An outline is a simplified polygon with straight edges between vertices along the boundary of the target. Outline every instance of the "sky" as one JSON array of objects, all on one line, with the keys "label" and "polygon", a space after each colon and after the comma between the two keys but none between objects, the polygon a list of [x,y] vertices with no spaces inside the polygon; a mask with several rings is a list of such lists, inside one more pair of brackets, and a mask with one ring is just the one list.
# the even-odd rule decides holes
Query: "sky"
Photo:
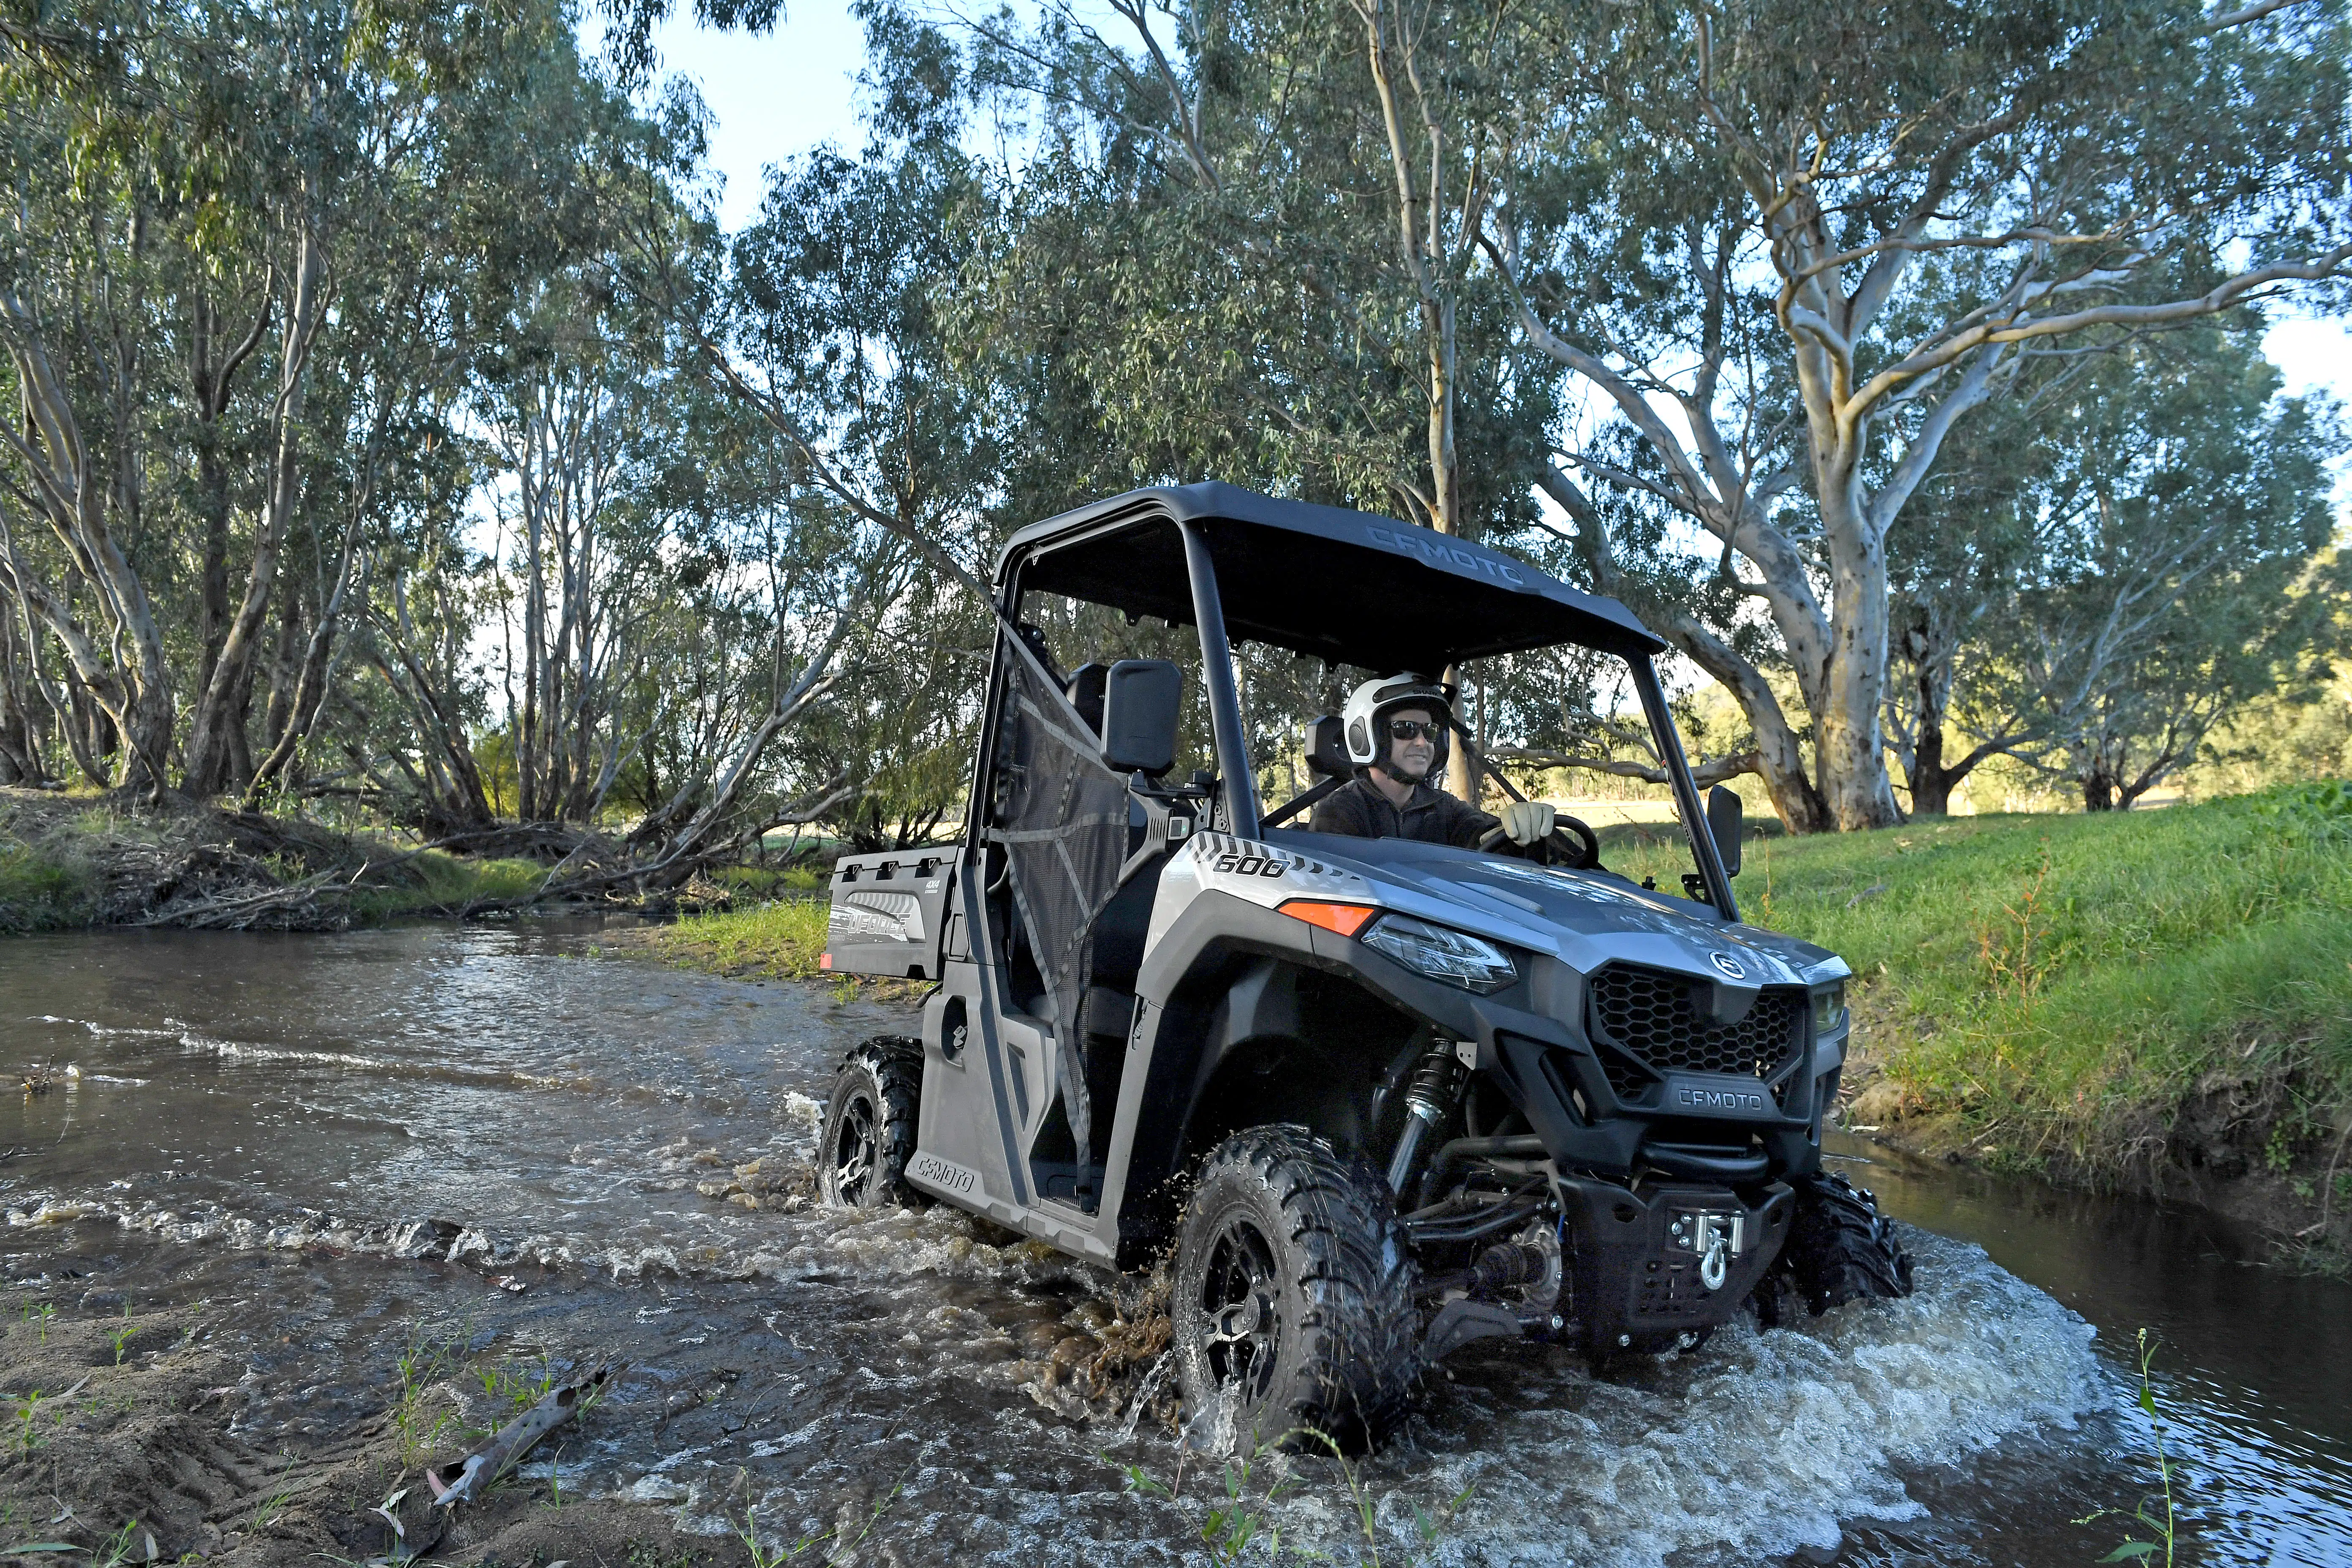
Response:
[{"label": "sky", "polygon": [[[756,215],[765,183],[765,166],[828,141],[854,150],[862,139],[856,121],[856,76],[862,58],[862,32],[844,0],[789,0],[787,20],[767,37],[712,33],[676,16],[656,35],[664,73],[684,75],[695,82],[711,112],[710,163],[725,183],[719,215],[729,229],[741,226]],[[2265,344],[2291,395],[2324,388],[2352,407],[2352,334],[2343,321],[2280,314]],[[2352,520],[2352,466],[2339,467],[2338,511]]]}]

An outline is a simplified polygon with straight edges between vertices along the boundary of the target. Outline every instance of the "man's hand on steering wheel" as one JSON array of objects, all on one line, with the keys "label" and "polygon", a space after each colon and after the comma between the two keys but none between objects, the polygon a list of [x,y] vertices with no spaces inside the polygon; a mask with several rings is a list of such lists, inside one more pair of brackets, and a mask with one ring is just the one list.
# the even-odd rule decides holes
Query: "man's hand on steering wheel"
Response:
[{"label": "man's hand on steering wheel", "polygon": [[1500,824],[1483,837],[1477,847],[1487,850],[1506,838],[1524,848],[1543,842],[1549,861],[1579,869],[1598,868],[1601,864],[1600,847],[1591,828],[1577,818],[1558,812],[1555,807],[1541,802],[1515,802],[1504,806]]},{"label": "man's hand on steering wheel", "polygon": [[1501,818],[1504,834],[1515,844],[1525,847],[1549,837],[1552,831],[1557,815],[1556,809],[1549,804],[1540,802],[1513,802],[1503,808]]}]

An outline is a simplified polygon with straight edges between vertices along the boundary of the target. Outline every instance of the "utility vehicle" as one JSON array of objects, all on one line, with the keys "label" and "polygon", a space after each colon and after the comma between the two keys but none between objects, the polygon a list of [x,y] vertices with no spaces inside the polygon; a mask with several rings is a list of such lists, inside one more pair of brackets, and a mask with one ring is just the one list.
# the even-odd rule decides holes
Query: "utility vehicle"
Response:
[{"label": "utility vehicle", "polygon": [[[1171,1267],[1175,1352],[1188,1415],[1244,1445],[1310,1426],[1356,1448],[1378,1443],[1401,1420],[1421,1368],[1482,1336],[1528,1336],[1571,1344],[1594,1360],[1692,1345],[1747,1305],[1770,1325],[1795,1295],[1816,1311],[1856,1296],[1907,1294],[1911,1266],[1867,1194],[1821,1171],[1821,1136],[1847,1041],[1846,963],[1825,950],[1740,922],[1731,886],[1740,860],[1740,802],[1720,787],[1702,803],[1652,660],[1665,646],[1620,604],[1580,592],[1508,555],[1391,520],[1204,484],[1136,491],[1023,529],[1003,548],[992,585],[997,633],[961,843],[841,859],[832,879],[827,968],[932,980],[919,1037],[871,1039],[850,1052],[832,1089],[818,1143],[823,1195],[843,1205],[943,1200],[1068,1252],[1124,1269]],[[1305,762],[1322,780],[1272,811],[1262,805],[1232,648],[1242,638],[1355,671],[1440,671],[1548,648],[1579,649],[1626,678],[1668,780],[1692,863],[1677,892],[1612,872],[1580,821],[1516,854],[1305,831],[1302,815],[1351,775],[1336,717],[1304,727]],[[1516,798],[1455,720],[1455,741]]]}]

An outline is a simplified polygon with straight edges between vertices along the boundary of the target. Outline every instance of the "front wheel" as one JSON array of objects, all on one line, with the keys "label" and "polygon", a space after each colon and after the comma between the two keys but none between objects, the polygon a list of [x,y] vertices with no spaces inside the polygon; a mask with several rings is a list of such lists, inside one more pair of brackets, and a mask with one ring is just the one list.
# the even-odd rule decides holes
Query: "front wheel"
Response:
[{"label": "front wheel", "polygon": [[883,1036],[863,1042],[846,1054],[837,1072],[819,1132],[816,1172],[821,1199],[831,1205],[872,1208],[915,1202],[917,1195],[904,1177],[915,1148],[923,1058],[920,1040]]},{"label": "front wheel", "polygon": [[1914,1291],[1914,1264],[1868,1191],[1857,1189],[1843,1175],[1818,1173],[1792,1179],[1797,1197],[1794,1221],[1780,1264],[1814,1316],[1855,1299],[1903,1299]]},{"label": "front wheel", "polygon": [[1213,1447],[1247,1453],[1265,1444],[1312,1448],[1319,1433],[1349,1452],[1363,1452],[1389,1436],[1406,1414],[1416,1360],[1412,1266],[1397,1232],[1391,1194],[1378,1173],[1297,1126],[1272,1126],[1238,1132],[1209,1154],[1185,1213],[1177,1248],[1172,1312],[1178,1368],[1189,1424]]}]

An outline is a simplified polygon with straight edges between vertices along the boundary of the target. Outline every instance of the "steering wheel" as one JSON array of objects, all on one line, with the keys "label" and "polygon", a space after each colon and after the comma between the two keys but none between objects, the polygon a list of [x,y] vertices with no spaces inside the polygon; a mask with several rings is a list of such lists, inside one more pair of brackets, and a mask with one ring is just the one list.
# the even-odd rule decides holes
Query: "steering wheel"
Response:
[{"label": "steering wheel", "polygon": [[[1590,826],[1574,816],[1562,813],[1556,815],[1553,830],[1543,841],[1553,861],[1573,869],[1592,869],[1601,867],[1601,853],[1597,837]],[[1484,852],[1506,838],[1505,829],[1499,825],[1482,837],[1476,847]]]}]

